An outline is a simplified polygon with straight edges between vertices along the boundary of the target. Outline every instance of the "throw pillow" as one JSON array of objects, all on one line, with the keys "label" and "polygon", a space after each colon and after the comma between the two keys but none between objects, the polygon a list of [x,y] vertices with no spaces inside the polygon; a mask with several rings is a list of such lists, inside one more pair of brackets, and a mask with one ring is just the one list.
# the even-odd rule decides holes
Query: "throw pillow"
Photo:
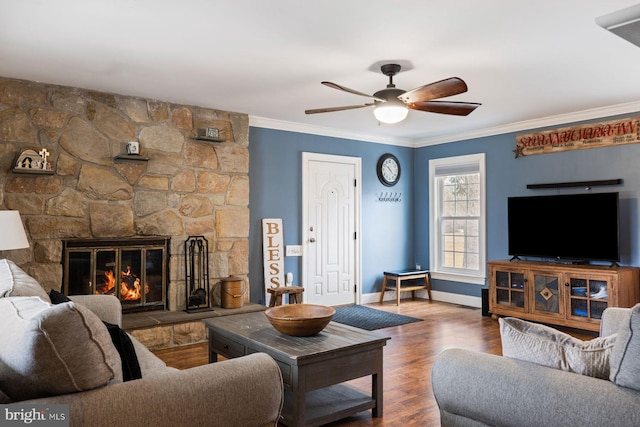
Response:
[{"label": "throw pillow", "polygon": [[0,259],[0,298],[4,297],[19,296],[36,296],[48,302],[50,301],[46,292],[36,280],[27,274],[12,261],[5,259]]},{"label": "throw pillow", "polygon": [[107,329],[111,337],[113,343],[121,358],[121,364],[124,382],[142,378],[141,368],[137,356],[134,346],[128,334],[117,325],[106,322],[103,322]]},{"label": "throw pillow", "polygon": [[610,380],[620,386],[640,391],[640,304],[636,304],[629,312],[620,326],[618,333],[618,339],[614,347],[611,359],[611,371]]},{"label": "throw pillow", "polygon": [[530,362],[561,370],[604,379],[609,379],[609,361],[616,339],[617,334],[606,337],[599,337],[589,341],[583,341],[550,327],[514,318],[499,318],[503,356]]},{"label": "throw pillow", "polygon": [[89,310],[72,302],[55,305],[51,305],[36,297],[9,297],[0,299],[0,324],[12,326],[0,328],[0,388],[8,398],[14,401],[84,391],[100,387],[113,382],[122,382],[122,375],[120,358],[102,321]]},{"label": "throw pillow", "polygon": [[[133,344],[128,334],[117,325],[103,321],[111,337],[113,343],[120,356],[124,382],[131,380],[142,378],[140,366],[137,357]],[[52,304],[58,304],[72,301],[67,296],[56,290],[52,289],[49,294]]]},{"label": "throw pillow", "polygon": [[52,304],[58,304],[62,303],[71,302],[72,300],[64,294],[60,292],[53,289],[51,289],[49,293],[49,297]]}]

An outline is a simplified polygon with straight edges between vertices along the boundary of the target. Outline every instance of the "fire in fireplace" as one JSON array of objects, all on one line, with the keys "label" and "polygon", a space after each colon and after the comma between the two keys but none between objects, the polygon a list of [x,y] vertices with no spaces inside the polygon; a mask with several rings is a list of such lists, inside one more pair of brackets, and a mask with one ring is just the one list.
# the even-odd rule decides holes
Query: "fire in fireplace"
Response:
[{"label": "fire in fireplace", "polygon": [[169,238],[136,238],[121,240],[69,240],[63,242],[63,292],[68,295],[104,294],[113,295],[120,299],[124,310],[149,309],[166,309],[166,303],[168,276]]}]

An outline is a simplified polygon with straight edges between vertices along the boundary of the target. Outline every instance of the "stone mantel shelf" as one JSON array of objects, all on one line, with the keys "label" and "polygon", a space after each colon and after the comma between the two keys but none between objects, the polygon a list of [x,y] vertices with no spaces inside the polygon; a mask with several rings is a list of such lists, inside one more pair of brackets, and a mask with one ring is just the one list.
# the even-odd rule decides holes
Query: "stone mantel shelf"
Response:
[{"label": "stone mantel shelf", "polygon": [[213,307],[211,311],[188,312],[180,310],[171,311],[159,310],[148,311],[129,313],[124,313],[122,321],[124,330],[130,331],[132,330],[146,328],[198,321],[207,318],[224,316],[249,312],[258,311],[262,311],[267,308],[260,304],[244,302],[243,307],[232,309],[227,309],[219,307]]},{"label": "stone mantel shelf", "polygon": [[146,156],[135,154],[119,154],[114,157],[114,161],[148,161],[151,159],[147,156]]},{"label": "stone mantel shelf", "polygon": [[54,170],[50,169],[42,170],[44,169],[26,168],[14,168],[13,171],[14,173],[33,174],[48,175],[52,175],[56,172]]}]

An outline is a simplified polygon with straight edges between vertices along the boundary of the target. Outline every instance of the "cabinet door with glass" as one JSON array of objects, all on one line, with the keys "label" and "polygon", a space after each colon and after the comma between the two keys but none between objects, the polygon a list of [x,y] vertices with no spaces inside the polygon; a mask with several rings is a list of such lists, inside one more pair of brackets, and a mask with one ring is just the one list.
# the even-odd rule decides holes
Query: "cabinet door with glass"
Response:
[{"label": "cabinet door with glass", "polygon": [[568,299],[569,303],[566,308],[570,311],[567,314],[567,319],[578,319],[599,322],[602,317],[603,311],[609,306],[610,302],[614,305],[616,304],[615,295],[611,295],[614,288],[614,277],[606,275],[594,275],[570,273],[564,275],[566,280],[565,287],[565,295]]},{"label": "cabinet door with glass", "polygon": [[531,288],[531,312],[532,314],[565,318],[564,307],[563,275],[561,272],[540,270],[529,270],[529,285]]},{"label": "cabinet door with glass", "polygon": [[492,265],[490,268],[490,280],[494,281],[493,291],[490,297],[491,309],[498,314],[506,314],[509,312],[528,312],[528,307],[526,295],[527,293],[527,275],[525,271],[518,269],[513,269]]}]

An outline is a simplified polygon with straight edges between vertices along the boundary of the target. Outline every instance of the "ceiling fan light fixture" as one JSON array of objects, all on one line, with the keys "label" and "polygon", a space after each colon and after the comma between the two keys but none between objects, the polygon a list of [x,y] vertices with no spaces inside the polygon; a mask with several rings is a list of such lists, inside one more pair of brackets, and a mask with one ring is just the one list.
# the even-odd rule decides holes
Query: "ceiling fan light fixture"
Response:
[{"label": "ceiling fan light fixture", "polygon": [[374,101],[363,105],[355,105],[305,110],[305,114],[313,114],[356,109],[366,107],[374,107],[374,115],[379,123],[392,124],[398,123],[407,118],[409,109],[434,113],[463,116],[467,115],[481,104],[475,103],[469,103],[450,101],[433,101],[437,99],[467,92],[467,84],[458,77],[453,77],[432,83],[407,91],[397,88],[393,82],[393,77],[401,70],[401,66],[397,64],[383,64],[381,68],[382,73],[389,77],[389,82],[385,89],[380,90],[371,95],[361,92],[327,81],[322,81],[323,85],[345,92],[369,98]]},{"label": "ceiling fan light fixture", "polygon": [[387,105],[387,103],[383,103],[383,104],[376,106],[374,110],[374,115],[379,122],[387,124],[392,124],[397,123],[403,121],[407,117],[408,113],[408,108],[403,105]]}]

